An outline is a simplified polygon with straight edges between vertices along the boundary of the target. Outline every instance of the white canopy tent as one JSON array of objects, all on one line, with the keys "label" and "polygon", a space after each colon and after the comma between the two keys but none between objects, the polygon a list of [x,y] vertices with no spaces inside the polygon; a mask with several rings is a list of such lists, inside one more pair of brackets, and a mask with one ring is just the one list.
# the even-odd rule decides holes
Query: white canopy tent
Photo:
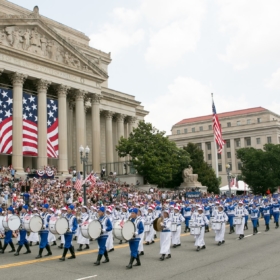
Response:
[{"label": "white canopy tent", "polygon": [[[238,181],[238,189],[234,184],[231,188],[231,191],[248,191],[250,192],[251,190],[247,184],[243,181]],[[220,192],[224,192],[229,190],[229,188],[227,184],[226,186],[224,186],[220,188]]]}]

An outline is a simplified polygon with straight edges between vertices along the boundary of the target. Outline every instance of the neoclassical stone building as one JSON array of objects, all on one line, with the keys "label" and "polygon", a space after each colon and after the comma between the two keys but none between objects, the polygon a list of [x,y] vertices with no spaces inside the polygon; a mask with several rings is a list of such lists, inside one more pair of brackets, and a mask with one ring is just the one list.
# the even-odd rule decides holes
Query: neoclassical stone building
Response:
[{"label": "neoclassical stone building", "polygon": [[[148,113],[141,104],[134,96],[108,88],[108,66],[111,62],[110,53],[106,53],[89,46],[89,38],[83,33],[41,15],[37,6],[31,11],[5,0],[0,0],[0,88],[13,89],[13,99],[12,154],[0,154],[0,165],[12,164],[19,174],[28,166],[35,168],[40,168],[49,164],[57,165],[59,171],[67,173],[70,166],[76,166],[78,170],[82,170],[79,151],[79,145],[90,146],[89,163],[95,171],[100,172],[100,163],[111,163],[121,161],[115,150],[115,146],[121,136],[127,137],[132,130]],[[22,132],[23,120],[23,92],[30,92],[38,97],[38,157],[23,156]],[[58,100],[58,159],[51,159],[47,157],[47,101],[48,96]]]}]

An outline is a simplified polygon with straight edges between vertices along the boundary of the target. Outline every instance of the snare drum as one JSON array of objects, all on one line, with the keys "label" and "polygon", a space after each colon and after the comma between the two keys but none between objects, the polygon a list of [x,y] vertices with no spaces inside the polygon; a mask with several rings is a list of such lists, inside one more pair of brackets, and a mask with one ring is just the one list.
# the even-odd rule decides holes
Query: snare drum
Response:
[{"label": "snare drum", "polygon": [[69,224],[67,219],[63,217],[51,217],[49,223],[49,231],[54,234],[62,235],[66,233],[69,227]]},{"label": "snare drum", "polygon": [[23,227],[26,231],[31,232],[37,233],[38,232],[42,229],[43,223],[42,219],[41,217],[37,215],[33,216],[32,217],[28,215],[29,216],[25,216],[23,222]]},{"label": "snare drum", "polygon": [[123,224],[123,228],[121,225],[121,221],[119,221],[114,224],[113,233],[114,237],[119,240],[126,240],[128,241],[133,238],[133,236],[136,230],[135,227],[134,223],[129,220]]},{"label": "snare drum", "polygon": [[90,222],[89,221],[85,221],[81,226],[81,233],[84,238],[91,239],[89,238],[97,239],[102,233],[102,225],[99,220],[94,220]]},{"label": "snare drum", "polygon": [[144,224],[144,232],[149,232],[150,230],[150,224]]},{"label": "snare drum", "polygon": [[201,231],[201,228],[197,226],[193,226],[195,227],[191,227],[190,230],[190,234],[193,235],[199,235]]},{"label": "snare drum", "polygon": [[9,217],[4,217],[3,222],[2,220],[2,224],[5,230],[11,230],[13,231],[18,230],[21,224],[20,218],[16,215],[12,215]]},{"label": "snare drum", "polygon": [[177,223],[172,223],[171,226],[171,232],[176,232],[177,230]]},{"label": "snare drum", "polygon": [[212,228],[213,230],[217,230],[217,231],[221,230],[222,226],[222,224],[218,222],[214,222],[213,220],[212,224]]},{"label": "snare drum", "polygon": [[233,220],[233,224],[236,225],[241,225],[242,223],[242,218],[240,217],[234,217]]},{"label": "snare drum", "polygon": [[189,219],[189,227],[191,228],[193,226],[194,222],[195,221],[191,219],[190,221]]}]

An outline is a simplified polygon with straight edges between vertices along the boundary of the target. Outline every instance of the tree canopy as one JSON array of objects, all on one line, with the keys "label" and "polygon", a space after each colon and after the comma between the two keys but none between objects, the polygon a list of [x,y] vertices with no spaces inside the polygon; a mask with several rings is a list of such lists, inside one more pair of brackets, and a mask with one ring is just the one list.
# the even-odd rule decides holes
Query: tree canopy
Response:
[{"label": "tree canopy", "polygon": [[192,143],[188,143],[188,145],[182,148],[186,151],[187,151],[190,156],[191,160],[191,165],[195,174],[198,174],[198,181],[200,181],[201,182],[203,186],[207,186],[208,188],[208,192],[220,193],[219,192],[220,179],[216,177],[216,175],[213,169],[214,168],[209,167],[207,163],[204,160],[203,152],[196,144]]},{"label": "tree canopy", "polygon": [[280,145],[270,144],[266,144],[263,149],[247,148],[242,148],[237,151],[237,158],[241,160],[242,164],[241,170],[243,179],[250,187],[255,195],[259,193],[265,194],[268,189],[273,193],[277,188],[280,184]]},{"label": "tree canopy", "polygon": [[145,182],[156,184],[160,187],[166,186],[173,187],[177,187],[182,181],[182,170],[187,167],[190,162],[190,157],[186,151],[177,147],[175,143],[170,141],[165,135],[164,137],[165,132],[159,130],[152,126],[152,124],[141,121],[136,129],[135,127],[127,139],[122,137],[116,147],[119,156],[124,157],[129,155],[134,166],[138,173],[144,177]]}]

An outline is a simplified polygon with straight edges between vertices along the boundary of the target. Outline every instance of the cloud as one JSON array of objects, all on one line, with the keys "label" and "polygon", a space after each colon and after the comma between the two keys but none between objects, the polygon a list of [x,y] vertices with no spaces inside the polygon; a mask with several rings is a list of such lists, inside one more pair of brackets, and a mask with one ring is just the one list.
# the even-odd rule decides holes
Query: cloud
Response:
[{"label": "cloud", "polygon": [[[145,118],[147,122],[151,122],[158,129],[166,131],[167,135],[171,134],[170,130],[174,124],[185,118],[195,117],[212,114],[212,109],[211,92],[215,92],[214,88],[210,85],[205,85],[191,77],[186,77],[178,76],[168,87],[168,92],[145,106],[150,111],[149,115]],[[243,97],[235,98],[237,97],[225,97],[218,94],[214,94],[217,113],[240,109],[248,108],[248,104]]]},{"label": "cloud", "polygon": [[265,80],[265,84],[267,88],[274,90],[280,90],[280,68],[278,68],[276,72],[272,73],[271,78]]},{"label": "cloud", "polygon": [[122,51],[132,46],[140,43],[144,39],[145,35],[145,31],[141,28],[135,27],[141,16],[139,11],[135,11],[130,9],[120,8],[115,8],[111,14],[113,23],[106,23],[102,26],[101,26],[97,32],[90,35],[90,45],[95,48],[100,49],[106,52],[112,52],[113,56]]},{"label": "cloud", "polygon": [[265,62],[274,56],[278,56],[280,45],[280,28],[279,30],[280,20],[279,14],[280,6],[280,2],[277,0],[268,0],[264,1],[260,0],[234,0],[215,0],[219,8],[219,12],[220,30],[225,36],[229,36],[229,42],[224,53],[219,55],[220,59],[228,63],[232,64],[235,69],[239,70],[247,68],[250,65],[256,63]]}]

